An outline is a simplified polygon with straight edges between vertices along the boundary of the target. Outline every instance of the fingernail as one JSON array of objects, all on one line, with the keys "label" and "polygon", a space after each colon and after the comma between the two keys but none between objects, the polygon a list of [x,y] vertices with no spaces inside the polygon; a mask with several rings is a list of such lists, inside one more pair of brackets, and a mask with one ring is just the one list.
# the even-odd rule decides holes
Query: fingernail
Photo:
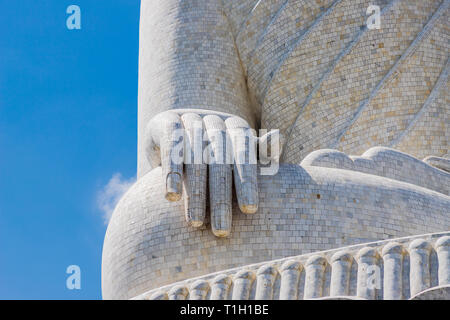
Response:
[{"label": "fingernail", "polygon": [[191,207],[186,209],[186,219],[189,225],[190,225],[195,228],[199,228],[199,227],[203,226],[204,222],[205,214],[205,208],[197,207]]},{"label": "fingernail", "polygon": [[241,211],[246,214],[252,214],[256,213],[258,209],[258,205],[250,204],[243,204],[239,206]]},{"label": "fingernail", "polygon": [[219,230],[213,229],[213,234],[217,237],[221,238],[225,238],[229,236],[230,235],[230,231],[228,230]]},{"label": "fingernail", "polygon": [[170,173],[167,175],[166,182],[166,194],[165,196],[167,200],[172,201],[179,201],[181,198],[181,177],[179,174],[175,173]]},{"label": "fingernail", "polygon": [[190,225],[194,228],[198,228],[202,227],[204,222],[203,221],[195,220],[191,220]]},{"label": "fingernail", "polygon": [[240,210],[244,213],[247,214],[254,214],[258,209],[258,192],[259,191],[254,188],[254,183],[247,182],[242,184],[241,191],[241,195],[239,205]]},{"label": "fingernail", "polygon": [[211,222],[213,234],[218,237],[229,237],[231,230],[231,207],[226,204],[218,204],[212,208],[211,216],[212,221]]}]

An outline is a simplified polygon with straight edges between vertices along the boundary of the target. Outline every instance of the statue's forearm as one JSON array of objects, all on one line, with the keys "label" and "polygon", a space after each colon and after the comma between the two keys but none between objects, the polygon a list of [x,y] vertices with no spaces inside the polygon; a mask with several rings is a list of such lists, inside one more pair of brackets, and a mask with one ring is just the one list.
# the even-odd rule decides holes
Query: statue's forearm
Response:
[{"label": "statue's forearm", "polygon": [[[224,14],[219,1],[215,1],[143,0],[141,7],[139,79],[139,153],[142,152],[143,135],[148,121],[158,113],[173,109],[201,109],[224,112],[239,116],[247,120],[250,126],[254,127],[254,115],[248,103],[246,85],[238,55],[226,16]],[[145,161],[140,153],[139,168],[140,175],[147,171]]]}]

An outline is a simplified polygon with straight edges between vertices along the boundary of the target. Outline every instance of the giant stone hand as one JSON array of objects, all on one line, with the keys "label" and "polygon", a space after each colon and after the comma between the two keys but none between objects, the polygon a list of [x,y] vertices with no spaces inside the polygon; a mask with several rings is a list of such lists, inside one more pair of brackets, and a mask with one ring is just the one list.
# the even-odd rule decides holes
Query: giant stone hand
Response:
[{"label": "giant stone hand", "polygon": [[256,147],[257,137],[246,121],[239,117],[224,113],[204,110],[178,109],[161,113],[151,119],[146,128],[146,152],[153,167],[162,166],[163,179],[166,183],[165,198],[170,201],[179,201],[184,196],[186,221],[193,227],[197,228],[203,226],[205,222],[207,193],[207,180],[209,180],[209,195],[212,232],[219,237],[226,237],[231,233],[232,213],[232,187],[233,175],[238,204],[241,211],[246,214],[254,214],[258,208],[258,195],[256,155]]}]

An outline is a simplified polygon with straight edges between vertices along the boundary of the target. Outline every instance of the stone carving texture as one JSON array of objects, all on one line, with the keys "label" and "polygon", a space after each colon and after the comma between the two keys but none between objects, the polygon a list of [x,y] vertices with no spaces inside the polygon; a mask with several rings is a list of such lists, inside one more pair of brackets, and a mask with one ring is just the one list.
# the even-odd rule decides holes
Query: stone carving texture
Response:
[{"label": "stone carving texture", "polygon": [[230,238],[218,239],[210,231],[208,225],[198,228],[189,227],[185,222],[183,202],[168,202],[164,197],[161,169],[156,169],[139,179],[119,203],[107,230],[103,255],[103,289],[106,297],[132,298],[146,290],[185,279],[234,267],[322,250],[395,237],[449,230],[450,224],[450,199],[447,195],[408,183],[356,171],[322,167],[289,165],[283,163],[277,176],[258,176],[260,202],[258,212],[252,215],[242,214],[236,202],[233,202],[233,221]]},{"label": "stone carving texture", "polygon": [[[117,205],[105,237],[102,266],[103,298],[173,300],[196,299],[427,299],[447,297],[450,280],[450,219],[449,84],[448,80],[450,35],[448,23],[450,0],[157,0],[142,0],[141,5],[139,74],[138,149],[138,180]],[[202,122],[201,133],[229,129],[279,129],[284,136],[280,170],[275,176],[258,176],[256,165],[175,164],[169,155],[177,141],[173,134],[176,128],[186,128],[185,144],[195,141],[194,122]],[[381,9],[381,30],[370,30],[365,26],[368,5],[379,5]],[[237,145],[235,151],[249,151]],[[212,142],[214,152],[221,148]]]},{"label": "stone carving texture", "polygon": [[[328,0],[306,1],[302,0],[190,1],[144,1],[142,3],[140,38],[138,173],[140,177],[152,168],[147,162],[143,145],[146,125],[150,119],[162,111],[193,108],[226,112],[243,118],[253,127],[280,129],[287,137],[284,161],[297,164],[308,154],[316,149],[331,148],[357,155],[376,145],[390,146],[417,157],[448,155],[448,95],[447,64],[449,48],[448,0],[370,0]],[[369,31],[366,26],[366,10],[369,5],[379,5],[382,11],[382,29]]]},{"label": "stone carving texture", "polygon": [[[236,297],[234,292],[227,293],[237,298],[243,291],[246,299],[270,299],[274,297],[297,300],[306,299],[433,299],[448,298],[448,288],[450,284],[446,280],[450,274],[450,270],[445,264],[444,257],[437,257],[433,254],[438,251],[442,243],[449,240],[448,232],[365,244],[278,260],[267,263],[245,266],[241,268],[223,271],[215,278],[228,279],[237,283],[232,290],[237,290]],[[212,283],[216,281],[213,274],[204,276],[197,280],[188,280],[184,282],[159,288],[136,297],[134,299],[157,299],[161,296],[165,296],[167,292],[182,287],[188,287],[190,283]],[[367,295],[367,284],[359,280],[375,274],[365,268],[364,263],[371,265],[372,261],[365,259],[380,259],[379,266],[379,274],[383,279],[379,288],[374,281],[374,287]],[[295,276],[283,279],[287,270],[295,272]],[[418,250],[425,250],[420,257],[414,257]],[[305,281],[300,283],[298,279],[303,273]],[[331,284],[324,281],[327,276],[331,276]],[[357,268],[349,268],[351,263],[359,264]],[[285,289],[290,286],[291,295],[287,295]],[[408,277],[403,277],[403,270],[408,270]],[[352,282],[349,278],[358,278],[358,282]],[[296,291],[304,292],[302,296],[297,296]],[[441,271],[437,272],[437,266],[446,269]],[[210,299],[212,295],[207,294],[203,299]],[[260,295],[262,290],[269,295]],[[185,299],[192,299],[189,294]],[[305,290],[299,290],[302,285]],[[352,289],[351,284],[357,287]],[[323,294],[329,290],[329,294]]]}]

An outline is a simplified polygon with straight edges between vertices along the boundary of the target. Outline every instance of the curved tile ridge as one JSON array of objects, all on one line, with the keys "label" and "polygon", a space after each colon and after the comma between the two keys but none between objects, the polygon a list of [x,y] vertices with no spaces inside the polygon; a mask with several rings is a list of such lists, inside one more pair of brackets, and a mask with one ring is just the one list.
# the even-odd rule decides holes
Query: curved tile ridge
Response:
[{"label": "curved tile ridge", "polygon": [[319,15],[309,27],[284,53],[279,59],[277,65],[275,66],[268,79],[263,79],[266,83],[260,87],[261,91],[258,95],[257,100],[262,105],[274,79],[293,52],[303,41],[305,39],[320,25],[326,25],[326,18],[333,13],[335,8],[344,0],[335,0],[330,6],[330,7]]},{"label": "curved tile ridge", "polygon": [[[264,0],[254,0],[253,2],[249,3],[251,6],[247,13],[242,17],[240,22],[237,26],[235,37],[237,39],[243,30],[244,30],[248,20],[252,17],[253,13],[256,9]],[[221,0],[223,1],[225,0]]]},{"label": "curved tile ridge", "polygon": [[[392,9],[385,13],[383,28],[375,32],[366,32],[361,40],[354,46],[349,54],[342,58],[331,74],[321,83],[317,93],[305,104],[301,104],[301,110],[290,130],[290,134],[287,138],[282,158],[286,162],[298,162],[311,152],[321,148],[330,146],[355,115],[362,102],[368,98],[373,90],[389,71],[401,55],[409,46],[424,27],[441,3],[441,0],[431,0],[425,4],[422,0],[412,0],[410,1],[399,1]],[[295,105],[290,101],[285,104],[291,106]]]},{"label": "curved tile ridge", "polygon": [[230,22],[230,26],[234,37],[235,38],[242,28],[254,8],[261,0],[221,0],[222,6]]},{"label": "curved tile ridge", "polygon": [[446,84],[441,89],[438,95],[420,118],[414,125],[414,126],[403,139],[395,148],[399,150],[413,155],[418,158],[422,159],[430,155],[446,158],[450,158],[450,130],[447,129],[450,122],[450,95],[447,93],[450,92],[450,82],[448,78]]},{"label": "curved tile ridge", "polygon": [[[370,1],[366,0],[356,3],[346,0],[334,2],[327,10],[322,13],[303,35],[285,53],[278,64],[268,78],[263,83],[259,84],[262,94],[256,93],[256,99],[262,107],[262,126],[266,128],[276,128],[290,136],[292,129],[305,108],[319,91],[323,84],[333,72],[341,60],[349,54],[362,37],[366,34],[365,16],[360,13],[365,12]],[[383,5],[381,13],[383,17],[399,0],[392,0],[387,4]]]},{"label": "curved tile ridge", "polygon": [[395,148],[406,153],[412,154],[418,158],[422,159],[430,155],[446,158],[450,158],[450,130],[447,129],[450,122],[450,95],[447,93],[450,92],[450,82],[447,78],[447,83],[441,87],[439,94],[433,101],[430,106],[427,106],[425,111],[416,122],[408,133],[399,143]]},{"label": "curved tile ridge", "polygon": [[[409,123],[404,131],[396,139],[391,142],[390,147],[394,147],[398,146],[401,142],[411,131],[415,125],[429,108],[435,100],[439,93],[441,89],[447,82],[449,69],[450,69],[450,59],[447,59],[447,62],[432,91],[419,111]],[[446,3],[450,3],[450,1]]]},{"label": "curved tile ridge", "polygon": [[349,156],[342,152],[332,149],[324,149],[315,151],[311,153],[301,162],[301,166],[313,166],[342,169],[356,171],[385,177],[409,183],[442,193],[446,195],[450,195],[450,173],[444,171],[436,168],[428,163],[396,150],[384,147],[374,147],[365,152],[362,156]]},{"label": "curved tile ridge", "polygon": [[423,161],[431,166],[435,167],[442,170],[446,171],[450,173],[450,159],[443,158],[441,157],[430,156],[426,158]]},{"label": "curved tile ridge", "polygon": [[[447,62],[450,48],[450,35],[445,30],[450,14],[448,9],[446,14],[442,15],[428,36],[417,46],[414,54],[410,56],[380,90],[354,123],[341,138],[338,144],[331,147],[349,154],[360,154],[373,146],[381,145],[397,149],[421,159],[429,155],[441,156],[446,153],[445,114],[443,109],[444,103],[440,102],[445,95],[445,90],[438,82]],[[435,94],[435,99],[426,106],[423,113],[413,129],[413,135],[421,131],[420,136],[413,139],[408,134],[407,145],[390,145],[395,140],[404,132],[411,121],[424,106],[434,88],[440,92]],[[437,113],[444,113],[443,117]]]},{"label": "curved tile ridge", "polygon": [[446,285],[444,286],[440,286],[429,289],[419,293],[409,299],[412,300],[450,300],[450,285]]},{"label": "curved tile ridge", "polygon": [[133,300],[222,300],[226,299],[251,300],[269,299],[280,300],[324,299],[368,299],[372,300],[391,299],[407,299],[418,296],[422,292],[429,292],[430,288],[444,287],[450,284],[450,231],[374,242],[297,256],[235,268],[179,282],[152,290],[133,298]]},{"label": "curved tile ridge", "polygon": [[281,9],[268,25],[257,41],[255,48],[251,53],[247,72],[249,89],[254,96],[254,101],[258,101],[261,96],[265,81],[271,78],[276,67],[284,58],[287,52],[291,51],[294,44],[297,43],[302,35],[310,29],[310,28],[321,16],[337,0],[327,0],[313,1],[302,0],[298,1],[289,1]]},{"label": "curved tile ridge", "polygon": [[266,28],[277,15],[284,8],[288,1],[289,0],[264,0],[259,2],[252,11],[236,38],[236,42],[242,62],[245,73],[247,73],[247,69],[248,63],[255,48],[259,37],[264,31]]},{"label": "curved tile ridge", "polygon": [[[341,132],[337,136],[336,140],[329,146],[332,148],[336,148],[342,138],[358,119],[366,108],[384,86],[389,84],[389,81],[398,76],[398,70],[407,59],[412,56],[419,46],[422,41],[430,34],[434,26],[439,20],[440,17],[445,13],[449,6],[450,2],[449,0],[444,0],[422,30],[401,56],[395,63],[394,65],[371,92],[369,97],[363,100],[352,118],[348,122]],[[428,105],[430,102],[429,100],[433,101],[438,90],[436,92],[432,93],[424,106]],[[395,147],[396,141],[402,140],[403,134],[400,138],[390,145]],[[437,83],[442,85],[442,80]],[[439,84],[437,88],[441,88]],[[444,70],[447,70],[446,66]],[[445,71],[443,73],[445,76]]]}]

